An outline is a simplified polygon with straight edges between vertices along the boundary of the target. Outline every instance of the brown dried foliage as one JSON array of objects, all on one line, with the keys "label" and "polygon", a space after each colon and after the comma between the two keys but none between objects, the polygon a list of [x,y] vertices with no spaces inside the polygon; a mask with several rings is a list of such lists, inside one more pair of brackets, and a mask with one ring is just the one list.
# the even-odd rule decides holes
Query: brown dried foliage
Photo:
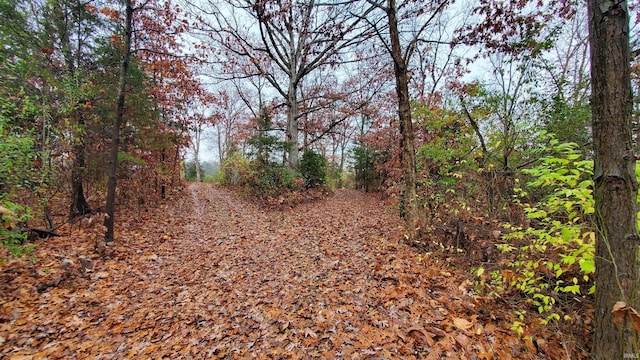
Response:
[{"label": "brown dried foliage", "polygon": [[116,243],[102,249],[100,222],[85,221],[81,227],[60,230],[69,236],[45,240],[37,245],[37,261],[15,260],[0,265],[0,357],[9,359],[30,358],[229,358],[319,358],[534,359],[565,357],[558,334],[540,331],[525,341],[509,330],[512,312],[507,303],[486,302],[471,295],[471,286],[463,271],[456,270],[450,261],[417,257],[414,250],[401,243],[401,221],[377,197],[350,190],[340,190],[332,197],[286,210],[270,211],[253,205],[228,191],[205,184],[195,184],[160,207],[140,214],[123,208],[119,213]]}]

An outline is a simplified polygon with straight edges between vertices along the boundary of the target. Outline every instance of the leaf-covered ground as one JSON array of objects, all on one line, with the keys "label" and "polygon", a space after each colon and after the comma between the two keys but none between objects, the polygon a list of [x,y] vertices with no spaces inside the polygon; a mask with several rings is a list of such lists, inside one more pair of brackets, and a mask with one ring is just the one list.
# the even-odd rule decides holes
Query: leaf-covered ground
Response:
[{"label": "leaf-covered ground", "polygon": [[205,184],[191,184],[182,194],[153,211],[121,213],[115,246],[95,250],[95,239],[100,234],[99,218],[67,229],[69,236],[39,241],[34,260],[25,259],[6,262],[0,268],[0,358],[19,359],[87,358],[92,359],[196,358],[333,359],[511,359],[560,358],[562,351],[557,334],[540,334],[535,338],[522,340],[509,329],[512,311],[502,304],[485,302],[472,296],[466,268],[457,270],[451,263],[425,256],[402,244],[399,218],[375,196],[349,190],[338,190],[332,198],[282,211],[259,208],[229,191]]}]

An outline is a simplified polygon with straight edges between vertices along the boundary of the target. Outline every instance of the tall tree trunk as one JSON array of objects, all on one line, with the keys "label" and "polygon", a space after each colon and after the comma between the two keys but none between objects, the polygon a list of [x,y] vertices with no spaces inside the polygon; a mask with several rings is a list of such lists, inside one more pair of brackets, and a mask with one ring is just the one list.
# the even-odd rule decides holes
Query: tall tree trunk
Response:
[{"label": "tall tree trunk", "polygon": [[221,169],[225,158],[225,152],[224,147],[226,147],[226,142],[225,140],[225,145],[222,144],[222,136],[221,132],[222,132],[221,126],[220,124],[216,124],[218,149],[219,165]]},{"label": "tall tree trunk", "polygon": [[634,328],[630,317],[624,316],[618,324],[614,323],[613,306],[620,301],[640,311],[640,298],[638,252],[639,244],[636,207],[637,185],[635,177],[635,157],[633,152],[631,123],[632,97],[630,82],[629,21],[627,1],[589,0],[588,5],[591,52],[592,102],[592,120],[595,158],[594,163],[594,195],[597,218],[596,263],[595,325],[592,358],[601,360],[632,358],[639,357],[640,337]]},{"label": "tall tree trunk", "polygon": [[118,157],[120,138],[120,130],[125,108],[126,87],[131,51],[132,19],[133,13],[132,0],[124,0],[126,8],[125,28],[124,39],[124,46],[118,84],[118,93],[116,107],[116,113],[112,129],[112,138],[110,158],[110,167],[108,173],[108,178],[106,207],[107,217],[105,221],[105,225],[107,229],[105,235],[105,241],[110,242],[114,241],[114,231],[117,179]]},{"label": "tall tree trunk", "polygon": [[196,181],[199,182],[197,183],[202,182],[202,178],[201,169],[199,162],[199,158],[197,155],[195,158],[195,159]]},{"label": "tall tree trunk", "polygon": [[[92,209],[91,208],[86,200],[83,186],[85,165],[85,147],[84,138],[85,140],[84,130],[82,130],[81,134],[74,145],[72,151],[75,156],[72,167],[71,180],[72,191],[71,200],[71,206],[69,215],[71,219],[79,215],[83,215],[91,213]],[[82,129],[84,126],[84,121],[80,115],[77,123]]]},{"label": "tall tree trunk", "polygon": [[290,82],[288,93],[288,106],[287,123],[286,140],[289,146],[288,157],[288,168],[293,170],[297,169],[298,165],[299,152],[298,149],[298,114],[297,91],[293,79]]},{"label": "tall tree trunk", "polygon": [[165,199],[166,195],[166,181],[167,167],[166,162],[167,154],[166,156],[167,149],[163,147],[162,151],[161,152],[161,158],[160,162],[161,166],[161,172],[160,189],[161,199]]},{"label": "tall tree trunk", "polygon": [[[92,210],[86,200],[83,187],[85,163],[85,145],[87,136],[84,127],[85,123],[80,109],[74,109],[76,124],[80,130],[74,137],[74,143],[72,149],[74,157],[71,172],[71,202],[69,216],[70,220],[79,215],[90,214]],[[71,34],[73,23],[75,17],[69,13],[73,10],[65,7],[72,4],[65,4],[56,0],[53,4],[55,8],[55,16],[57,16],[58,29],[60,37],[60,42],[67,74],[77,87],[79,87],[76,69],[76,64],[71,44]],[[79,103],[82,99],[76,99]],[[80,45],[77,51],[80,52]]]},{"label": "tall tree trunk", "polygon": [[174,149],[175,149],[171,171],[171,180],[170,184],[173,189],[179,184],[181,180],[180,173],[181,156],[180,155],[182,147],[181,143],[176,140]]},{"label": "tall tree trunk", "polygon": [[399,37],[396,0],[388,0],[387,14],[389,23],[389,29],[391,48],[391,55],[393,59],[397,93],[399,114],[399,124],[401,136],[401,161],[404,174],[404,186],[402,191],[401,204],[401,214],[405,221],[407,231],[411,241],[415,241],[416,229],[415,223],[418,217],[416,198],[416,168],[414,135],[412,123],[408,84],[407,64],[403,56]]},{"label": "tall tree trunk", "polygon": [[495,194],[493,178],[494,170],[491,168],[487,169],[485,168],[486,162],[486,156],[488,152],[484,138],[480,130],[478,123],[469,111],[462,96],[459,97],[462,108],[479,141],[481,146],[482,154],[478,160],[478,166],[483,169],[482,173],[486,183],[487,193],[487,206],[490,215],[493,215],[494,211],[494,192]]},{"label": "tall tree trunk", "polygon": [[200,152],[200,145],[201,135],[202,131],[200,125],[197,125],[196,127],[194,150],[195,172],[196,170],[196,181],[199,183],[202,179],[200,163],[200,156],[199,158]]},{"label": "tall tree trunk", "polygon": [[344,185],[343,178],[344,170],[344,166],[346,154],[346,146],[347,146],[349,142],[349,138],[345,137],[347,136],[345,130],[344,136],[340,142],[340,151],[339,170],[338,187],[343,189]]}]

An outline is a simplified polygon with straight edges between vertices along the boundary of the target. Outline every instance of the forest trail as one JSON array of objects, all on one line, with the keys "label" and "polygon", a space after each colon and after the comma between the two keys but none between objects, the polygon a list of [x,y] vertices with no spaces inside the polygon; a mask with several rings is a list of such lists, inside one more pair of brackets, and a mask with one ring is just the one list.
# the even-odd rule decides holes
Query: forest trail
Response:
[{"label": "forest trail", "polygon": [[[261,209],[227,190],[207,184],[190,184],[183,194],[156,211],[123,219],[111,260],[93,255],[88,229],[75,231],[77,238],[38,244],[37,264],[15,261],[3,265],[0,277],[0,358],[15,359],[40,358],[116,359],[135,358],[206,359],[210,358],[319,359],[389,359],[393,358],[478,359],[538,358],[532,345],[520,340],[508,329],[507,311],[485,311],[469,293],[471,286],[463,273],[431,258],[421,259],[414,250],[402,244],[399,218],[375,196],[351,190],[339,190],[331,198],[281,211]],[[87,270],[79,265],[81,256],[91,256],[93,268]],[[59,264],[62,259],[72,259],[73,265],[61,268]]]}]

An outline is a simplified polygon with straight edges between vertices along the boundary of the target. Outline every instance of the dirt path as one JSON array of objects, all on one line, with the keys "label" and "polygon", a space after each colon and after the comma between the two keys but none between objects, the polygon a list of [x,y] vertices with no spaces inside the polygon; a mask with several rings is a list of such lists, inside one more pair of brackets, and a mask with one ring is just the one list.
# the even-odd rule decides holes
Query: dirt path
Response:
[{"label": "dirt path", "polygon": [[[414,251],[399,243],[399,220],[375,197],[344,189],[329,199],[284,211],[266,211],[224,190],[205,184],[191,184],[185,195],[146,219],[129,218],[120,232],[113,260],[94,258],[95,268],[85,273],[80,269],[68,276],[56,267],[52,274],[39,265],[24,271],[15,266],[6,268],[1,280],[5,291],[0,318],[0,357],[82,358],[101,359],[145,358],[222,358],[349,359],[434,358],[534,358],[525,344],[513,340],[505,322],[478,308],[468,293],[465,278],[440,264],[420,260]],[[56,248],[56,258],[72,258],[88,251],[88,246]],[[36,286],[60,274],[67,276],[58,284],[38,293]]]}]

